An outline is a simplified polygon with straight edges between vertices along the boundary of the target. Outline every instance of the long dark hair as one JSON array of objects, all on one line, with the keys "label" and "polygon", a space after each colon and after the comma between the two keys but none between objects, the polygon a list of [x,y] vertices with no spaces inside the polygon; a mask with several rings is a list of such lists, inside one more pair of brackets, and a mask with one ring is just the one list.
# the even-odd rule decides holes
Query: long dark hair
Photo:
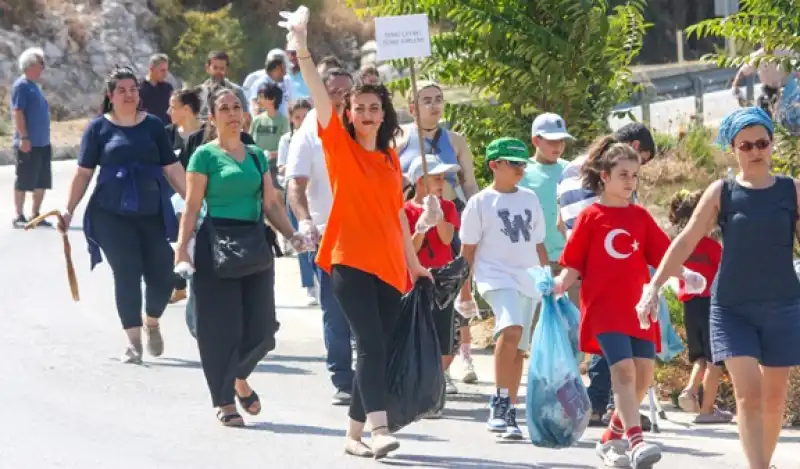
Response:
[{"label": "long dark hair", "polygon": [[[104,94],[101,111],[101,114],[110,113],[113,109],[113,107],[109,95],[115,91],[117,84],[120,80],[130,79],[134,81],[137,87],[139,86],[139,81],[135,73],[132,68],[125,66],[115,65],[106,79],[104,89]],[[141,106],[141,99],[139,102],[139,109]]]},{"label": "long dark hair", "polygon": [[312,103],[307,99],[302,98],[293,102],[289,108],[289,112],[290,120],[289,119],[290,127],[290,137],[293,136],[296,129],[293,122],[291,118],[295,111],[302,109],[305,109],[309,111],[313,109]]},{"label": "long dark hair", "polygon": [[376,148],[388,157],[395,142],[395,137],[399,134],[400,130],[397,114],[393,106],[391,95],[387,89],[383,84],[368,84],[358,83],[344,96],[343,126],[354,140],[356,136],[354,127],[347,115],[349,110],[351,110],[351,98],[363,94],[372,94],[378,97],[381,102],[382,109],[384,113],[383,121],[379,127],[376,139]]},{"label": "long dark hair", "polygon": [[[220,84],[214,84],[209,88],[207,102],[208,109],[211,116],[216,116],[216,103],[220,97],[226,94],[230,94],[238,99],[238,97],[233,90]],[[218,136],[216,125],[209,119],[206,123],[204,133],[203,143],[207,143],[217,138]]]}]

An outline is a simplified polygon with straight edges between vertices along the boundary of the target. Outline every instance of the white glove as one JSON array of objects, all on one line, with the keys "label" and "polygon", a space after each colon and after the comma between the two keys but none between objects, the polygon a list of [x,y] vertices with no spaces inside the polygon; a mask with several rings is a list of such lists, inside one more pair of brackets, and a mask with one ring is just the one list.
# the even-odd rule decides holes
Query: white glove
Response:
[{"label": "white glove", "polygon": [[306,236],[301,233],[297,232],[292,235],[289,241],[294,251],[299,254],[300,253],[312,251],[316,249],[316,244]]},{"label": "white glove", "polygon": [[300,220],[298,227],[298,232],[310,240],[315,245],[319,243],[320,239],[320,235],[318,230],[316,226],[311,219]]},{"label": "white glove", "polygon": [[282,11],[278,14],[285,20],[278,22],[278,26],[288,30],[287,39],[287,43],[296,45],[300,39],[304,45],[305,44],[304,40],[307,33],[307,25],[309,17],[309,10],[306,6],[300,5],[297,10],[293,12]]},{"label": "white glove", "polygon": [[454,303],[454,307],[457,312],[466,319],[470,319],[478,315],[479,310],[477,304],[474,299],[470,299],[464,300],[460,298],[456,298]]},{"label": "white glove", "polygon": [[653,285],[649,283],[643,287],[642,295],[636,307],[638,318],[640,322],[640,327],[645,330],[649,329],[652,323],[658,322],[658,289]]},{"label": "white glove", "polygon": [[684,267],[682,274],[684,280],[686,293],[691,294],[699,294],[706,290],[707,285],[707,281],[703,275]]},{"label": "white glove", "polygon": [[415,230],[419,233],[425,233],[434,227],[443,220],[444,216],[438,197],[429,195],[423,199],[423,211],[416,223]]},{"label": "white glove", "polygon": [[190,279],[193,275],[195,271],[194,267],[190,263],[186,262],[181,262],[176,265],[174,269],[174,273],[178,275],[184,279]]}]

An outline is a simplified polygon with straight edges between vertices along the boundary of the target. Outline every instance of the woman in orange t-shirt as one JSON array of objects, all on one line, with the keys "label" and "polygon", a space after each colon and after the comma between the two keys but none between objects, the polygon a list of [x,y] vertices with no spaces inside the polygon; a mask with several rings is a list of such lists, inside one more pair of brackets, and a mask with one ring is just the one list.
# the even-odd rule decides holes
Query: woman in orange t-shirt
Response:
[{"label": "woman in orange t-shirt", "polygon": [[[332,207],[316,259],[318,266],[330,273],[333,291],[353,332],[358,354],[345,449],[350,455],[380,458],[399,447],[398,441],[388,433],[386,409],[387,392],[385,382],[388,340],[400,311],[400,300],[410,274],[412,281],[430,274],[420,263],[413,247],[403,207],[402,170],[392,144],[399,127],[389,94],[384,85],[360,84],[347,92],[342,121],[333,107],[328,93],[307,48],[306,29],[305,25],[292,27],[300,69],[316,107],[316,115],[333,195]],[[370,421],[372,445],[368,446],[361,440],[365,421]]]}]

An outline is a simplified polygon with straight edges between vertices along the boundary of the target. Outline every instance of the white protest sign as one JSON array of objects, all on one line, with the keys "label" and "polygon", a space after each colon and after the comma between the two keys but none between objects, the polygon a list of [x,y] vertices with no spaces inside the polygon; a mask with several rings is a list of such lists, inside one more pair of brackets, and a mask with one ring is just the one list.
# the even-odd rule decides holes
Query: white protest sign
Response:
[{"label": "white protest sign", "polygon": [[430,57],[431,51],[428,19],[426,14],[383,17],[375,18],[377,53],[377,60],[382,61],[397,59]]}]

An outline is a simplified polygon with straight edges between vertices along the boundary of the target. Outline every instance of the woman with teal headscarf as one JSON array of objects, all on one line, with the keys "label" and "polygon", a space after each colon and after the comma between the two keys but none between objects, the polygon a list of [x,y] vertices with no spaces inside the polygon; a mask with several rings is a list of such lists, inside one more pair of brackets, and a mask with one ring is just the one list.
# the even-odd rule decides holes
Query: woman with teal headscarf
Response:
[{"label": "woman with teal headscarf", "polygon": [[711,348],[714,362],[724,362],[732,378],[737,404],[740,440],[751,469],[768,469],[781,431],[790,368],[800,363],[800,283],[793,267],[793,243],[798,234],[798,206],[800,182],[790,177],[771,174],[774,128],[770,117],[760,108],[750,107],[733,111],[721,122],[718,143],[725,147],[731,147],[739,162],[739,173],[713,183],[705,192],[686,228],[673,242],[651,282],[644,290],[640,304],[640,314],[646,315],[655,310],[658,290],[668,278],[667,273],[680,268],[700,240],[719,224],[724,246],[720,268],[713,286],[710,319]]}]

